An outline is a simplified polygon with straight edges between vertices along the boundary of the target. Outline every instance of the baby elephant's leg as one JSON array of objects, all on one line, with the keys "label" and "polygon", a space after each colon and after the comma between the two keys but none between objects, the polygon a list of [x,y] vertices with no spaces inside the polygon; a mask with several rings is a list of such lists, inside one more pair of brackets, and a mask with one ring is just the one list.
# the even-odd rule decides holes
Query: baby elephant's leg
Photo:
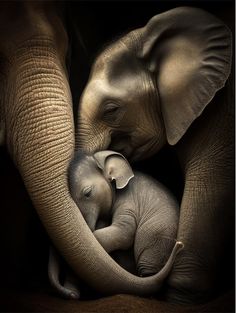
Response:
[{"label": "baby elephant's leg", "polygon": [[134,247],[135,253],[135,257],[137,266],[137,270],[140,276],[149,276],[155,274],[161,270],[164,266],[169,258],[175,244],[176,240],[177,226],[173,225],[170,227],[160,227],[163,226],[159,224],[154,221],[151,220],[140,228],[138,228],[136,235]]},{"label": "baby elephant's leg", "polygon": [[132,226],[131,223],[128,223],[129,218],[128,216],[126,220],[122,218],[122,221],[117,221],[110,226],[101,229],[95,230],[94,234],[96,238],[106,251],[109,253],[113,251],[120,250],[125,250],[129,249],[132,245],[134,240],[135,232],[135,225],[132,221]]}]

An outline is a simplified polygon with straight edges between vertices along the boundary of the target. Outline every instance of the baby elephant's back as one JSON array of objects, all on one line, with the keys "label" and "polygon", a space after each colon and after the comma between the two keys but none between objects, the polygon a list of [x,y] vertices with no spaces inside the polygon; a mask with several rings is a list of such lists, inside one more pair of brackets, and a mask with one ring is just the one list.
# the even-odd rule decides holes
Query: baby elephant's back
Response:
[{"label": "baby elephant's back", "polygon": [[161,183],[148,175],[137,172],[135,172],[135,176],[133,182],[133,191],[137,200],[140,212],[140,217],[143,223],[153,217],[154,215],[159,218],[160,221],[164,222],[169,220],[169,222],[175,223],[178,221],[179,209],[179,205],[176,199],[169,189],[167,188]]},{"label": "baby elephant's back", "polygon": [[175,243],[177,235],[178,222],[179,216],[179,206],[173,194],[162,184],[149,176],[139,173],[135,173],[135,178],[133,181],[134,194],[136,194],[139,204],[140,216],[134,244],[135,258],[139,273],[143,276],[151,275],[159,271],[164,266],[168,259]]}]

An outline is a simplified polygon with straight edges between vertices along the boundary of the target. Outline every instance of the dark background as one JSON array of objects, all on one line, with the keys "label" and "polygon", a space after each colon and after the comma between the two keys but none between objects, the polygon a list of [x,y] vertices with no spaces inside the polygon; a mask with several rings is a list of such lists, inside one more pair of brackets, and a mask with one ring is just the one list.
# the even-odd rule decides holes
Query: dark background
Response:
[{"label": "dark background", "polygon": [[[103,1],[72,1],[65,4],[66,20],[70,41],[70,47],[67,59],[70,83],[73,99],[74,112],[77,111],[80,96],[88,78],[90,66],[98,51],[108,42],[123,33],[136,28],[144,26],[152,16],[175,7],[184,5],[203,8],[219,17],[233,30],[234,26],[234,1],[124,1]],[[0,151],[0,187],[1,193],[0,206],[1,210],[0,227],[0,236],[1,250],[0,254],[1,286],[0,290],[16,289],[25,290],[37,290],[43,286],[48,289],[47,269],[48,255],[48,238],[38,218],[19,174],[4,147]],[[151,174],[168,186],[180,201],[182,192],[183,182],[178,162],[171,148],[166,146],[157,156],[134,165],[136,168]],[[226,260],[226,264],[231,263],[235,256],[230,260]]]}]

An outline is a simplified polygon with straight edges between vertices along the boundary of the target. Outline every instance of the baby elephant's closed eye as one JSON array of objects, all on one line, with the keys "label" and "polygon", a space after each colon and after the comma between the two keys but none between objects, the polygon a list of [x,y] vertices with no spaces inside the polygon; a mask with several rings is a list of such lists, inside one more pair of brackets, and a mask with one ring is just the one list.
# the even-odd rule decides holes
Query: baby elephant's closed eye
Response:
[{"label": "baby elephant's closed eye", "polygon": [[[134,246],[134,255],[137,269],[139,276],[147,276],[155,274],[164,268],[167,276],[172,266],[174,259],[172,251],[176,243],[179,208],[177,202],[173,196],[163,185],[152,178],[139,172],[133,172],[128,162],[121,154],[109,150],[97,152],[93,155],[87,155],[80,153],[76,156],[70,167],[70,187],[72,196],[90,228],[99,242],[108,253],[118,250],[125,250]],[[97,220],[112,216],[112,220],[111,225],[96,230]],[[115,185],[110,183],[115,181]]]}]

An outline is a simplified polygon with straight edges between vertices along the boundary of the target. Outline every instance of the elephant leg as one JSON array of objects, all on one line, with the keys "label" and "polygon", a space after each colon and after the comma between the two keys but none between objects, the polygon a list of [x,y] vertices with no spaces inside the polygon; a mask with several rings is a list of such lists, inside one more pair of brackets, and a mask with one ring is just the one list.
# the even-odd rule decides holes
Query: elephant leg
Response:
[{"label": "elephant leg", "polygon": [[105,228],[99,229],[97,230],[93,233],[96,238],[106,251],[109,253],[113,251],[120,250],[125,250],[131,247],[133,243],[134,239],[134,232],[130,231],[129,227],[121,227],[114,225],[112,225]]},{"label": "elephant leg", "polygon": [[174,246],[176,242],[177,230],[177,219],[175,226],[173,222],[171,225],[167,225],[167,221],[159,219],[159,221],[157,217],[150,218],[148,222],[144,223],[138,228],[136,233],[134,246],[136,265],[137,263],[137,269],[139,276],[150,276],[160,271],[164,267],[168,260],[170,256]]},{"label": "elephant leg", "polygon": [[[209,164],[208,170],[196,173],[190,171],[186,177],[186,182],[181,206],[180,217],[180,221],[178,233],[178,239],[184,243],[185,247],[181,254],[177,256],[173,270],[168,281],[168,286],[167,299],[172,302],[185,303],[192,303],[203,302],[213,295],[217,285],[220,260],[222,259],[222,249],[230,239],[231,234],[229,229],[233,229],[234,213],[232,203],[234,203],[232,196],[233,192],[233,188],[230,171],[227,174],[227,169],[221,172],[213,165],[214,171],[210,171],[211,165]],[[223,185],[221,180],[223,174],[225,179]]]}]

